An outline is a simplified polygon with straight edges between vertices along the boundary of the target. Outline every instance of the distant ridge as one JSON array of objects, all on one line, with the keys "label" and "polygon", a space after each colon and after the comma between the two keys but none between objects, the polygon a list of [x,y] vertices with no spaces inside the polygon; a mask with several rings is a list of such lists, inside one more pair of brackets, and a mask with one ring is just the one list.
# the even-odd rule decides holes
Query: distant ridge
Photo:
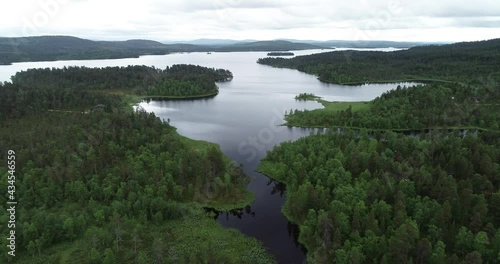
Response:
[{"label": "distant ridge", "polygon": [[243,51],[264,51],[268,52],[313,49],[326,49],[341,45],[334,45],[340,43],[353,47],[400,47],[415,46],[420,43],[386,42],[364,42],[346,41],[342,42],[328,41],[311,41],[289,40],[275,40],[257,41],[251,40],[201,39],[185,43],[171,42],[167,44],[152,40],[134,39],[123,41],[96,41],[70,36],[36,36],[38,37],[0,38],[0,65],[9,64],[15,62],[40,61],[69,60],[104,59],[131,58],[143,55],[160,55],[178,52],[206,52],[213,51],[220,52]]},{"label": "distant ridge", "polygon": [[219,51],[282,51],[294,50],[317,49],[325,49],[328,47],[324,46],[316,45],[304,43],[299,43],[281,40],[274,40],[270,41],[260,41],[245,43],[239,43],[231,45],[219,47],[214,50]]},{"label": "distant ridge", "polygon": [[166,54],[174,52],[199,51],[207,50],[206,48],[198,46],[183,44],[178,44],[166,45],[156,41],[134,39],[136,40],[118,41],[95,41],[69,36],[41,36],[39,37],[0,38],[0,64],[9,64],[13,62],[38,61],[71,60],[96,59],[108,59],[137,57],[141,55],[154,54]]},{"label": "distant ridge", "polygon": [[[330,40],[324,41],[306,40],[302,40],[299,42],[304,43],[325,46],[329,47],[342,48],[396,48],[410,48],[415,46],[432,45],[437,45],[452,44],[447,42],[404,42],[398,41],[376,40]],[[293,39],[284,39],[284,40],[293,42],[298,41]]]},{"label": "distant ridge", "polygon": [[215,46],[234,45],[232,44],[242,43],[255,42],[259,40],[242,40],[222,39],[213,39],[201,38],[203,39],[199,39],[187,41],[164,41],[161,43],[170,44],[180,44],[180,43],[185,44],[200,45]]},{"label": "distant ridge", "polygon": [[483,41],[465,42],[443,45],[424,45],[394,52],[360,51],[335,51],[295,57],[289,59],[268,57],[259,59],[258,63],[275,67],[296,69],[317,76],[320,81],[339,84],[362,84],[372,82],[384,83],[397,82],[452,82],[467,83],[476,78],[492,78],[498,75],[500,67],[500,38]]},{"label": "distant ridge", "polygon": [[[310,44],[325,47],[348,48],[390,48],[388,47],[397,48],[408,48],[416,46],[429,45],[438,45],[451,44],[451,42],[415,42],[379,40],[328,40],[324,41],[312,40],[286,39],[276,39],[279,41],[281,40],[290,42],[299,43]],[[170,44],[177,43],[181,43],[198,45],[221,46],[253,42],[257,42],[260,40],[242,40],[220,39],[195,39],[197,40],[185,41],[165,41],[162,43]]]},{"label": "distant ridge", "polygon": [[244,43],[235,43],[223,45],[199,45],[178,43],[172,44],[164,44],[157,41],[137,39],[122,41],[95,41],[69,36],[40,36],[38,37],[0,38],[0,64],[9,64],[13,62],[40,61],[69,60],[100,59],[110,59],[136,57],[150,54],[159,55],[177,52],[198,52],[217,51],[221,52],[234,51],[279,51],[312,49],[325,48],[317,45],[284,41],[260,41]]}]

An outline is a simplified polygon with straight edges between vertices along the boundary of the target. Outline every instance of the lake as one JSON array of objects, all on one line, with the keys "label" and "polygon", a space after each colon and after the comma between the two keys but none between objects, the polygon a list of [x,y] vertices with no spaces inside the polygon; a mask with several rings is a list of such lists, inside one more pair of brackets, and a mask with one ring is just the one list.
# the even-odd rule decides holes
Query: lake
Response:
[{"label": "lake", "polygon": [[[368,101],[397,86],[397,84],[373,84],[357,86],[343,86],[319,82],[316,77],[295,70],[274,68],[256,63],[257,59],[266,56],[267,52],[234,52],[232,53],[185,53],[165,55],[145,56],[129,59],[40,62],[17,63],[6,66],[0,66],[0,81],[7,81],[16,72],[30,68],[76,66],[96,67],[138,65],[154,66],[160,68],[175,64],[195,64],[203,66],[228,69],[233,72],[234,77],[232,81],[218,84],[220,93],[216,97],[197,100],[167,101],[153,101],[140,103],[140,107],[155,114],[175,126],[180,134],[193,139],[204,140],[219,144],[225,155],[244,167],[246,173],[251,176],[252,180],[248,187],[256,196],[255,201],[239,214],[220,213],[217,219],[222,225],[235,228],[248,235],[259,239],[277,259],[281,263],[304,263],[305,253],[296,240],[296,227],[290,224],[281,213],[281,208],[284,202],[283,186],[272,181],[267,177],[255,171],[261,159],[277,144],[309,135],[314,130],[308,129],[282,127],[284,112],[293,109],[314,109],[322,107],[318,102],[296,102],[294,97],[300,93],[313,93],[328,100],[343,101]],[[305,51],[294,51],[295,55],[301,55],[322,52],[322,50],[309,50]]]}]

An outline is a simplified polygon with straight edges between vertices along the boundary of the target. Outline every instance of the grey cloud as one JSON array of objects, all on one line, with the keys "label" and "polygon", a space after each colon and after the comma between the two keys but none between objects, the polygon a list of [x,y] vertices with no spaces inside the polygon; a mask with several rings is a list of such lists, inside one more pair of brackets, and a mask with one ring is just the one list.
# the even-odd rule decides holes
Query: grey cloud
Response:
[{"label": "grey cloud", "polygon": [[[262,35],[292,38],[301,38],[297,34],[309,31],[320,32],[310,36],[319,39],[326,37],[321,32],[338,32],[348,38],[354,34],[344,32],[355,32],[361,30],[376,30],[389,32],[384,37],[398,30],[405,30],[410,35],[427,30],[441,29],[445,35],[448,28],[473,28],[488,29],[492,32],[500,28],[500,0],[477,0],[473,1],[459,0],[351,0],[347,1],[317,0],[274,0],[173,0],[113,1],[117,3],[116,9],[106,12],[98,12],[98,16],[92,11],[99,9],[103,3],[96,0],[78,0],[77,4],[88,9],[86,16],[93,22],[90,26],[89,21],[76,14],[80,19],[75,19],[70,15],[58,22],[63,26],[54,27],[52,24],[40,29],[41,34],[65,34],[106,39],[110,38],[117,39],[135,38],[166,39],[191,39],[207,37],[222,38],[233,36],[240,38],[258,38]],[[13,35],[17,28],[22,28],[23,25],[10,18],[11,23],[0,26],[0,35]],[[98,25],[108,25],[106,29]],[[462,35],[449,38],[462,38]],[[81,10],[72,10],[77,13]]]}]

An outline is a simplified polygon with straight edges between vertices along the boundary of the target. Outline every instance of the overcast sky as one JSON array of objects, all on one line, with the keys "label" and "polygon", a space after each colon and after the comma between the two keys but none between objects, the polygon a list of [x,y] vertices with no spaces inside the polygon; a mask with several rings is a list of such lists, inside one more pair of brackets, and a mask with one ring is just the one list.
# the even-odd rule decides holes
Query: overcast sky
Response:
[{"label": "overcast sky", "polygon": [[5,0],[1,0],[0,5],[0,36],[15,37],[37,35],[70,35],[86,38],[104,40],[122,40],[140,38],[162,41],[175,40],[190,40],[202,38],[241,39],[275,39],[279,38],[325,40],[337,39],[350,40],[439,41],[464,41],[500,38],[500,0],[341,0],[194,0]]}]

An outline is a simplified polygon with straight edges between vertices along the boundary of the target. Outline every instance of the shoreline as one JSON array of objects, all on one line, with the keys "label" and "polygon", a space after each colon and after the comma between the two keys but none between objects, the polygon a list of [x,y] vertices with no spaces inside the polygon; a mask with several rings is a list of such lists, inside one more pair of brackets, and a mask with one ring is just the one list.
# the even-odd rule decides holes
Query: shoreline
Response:
[{"label": "shoreline", "polygon": [[149,100],[147,99],[154,100],[183,100],[200,99],[211,98],[216,96],[220,93],[218,91],[216,92],[202,95],[182,96],[158,96],[154,95],[150,96],[138,96],[143,100]]},{"label": "shoreline", "polygon": [[[459,82],[453,81],[444,80],[427,78],[414,78],[410,79],[392,80],[369,81],[363,82],[351,82],[341,83],[333,82],[322,79],[319,77],[317,77],[318,80],[324,83],[335,84],[339,85],[352,86],[356,86],[372,84],[387,84],[408,83],[413,83],[411,82],[420,83],[431,83],[435,82],[442,83],[455,83],[459,84]],[[417,85],[419,84],[414,84]]]},{"label": "shoreline", "polygon": [[299,128],[324,129],[336,128],[337,129],[345,129],[364,130],[372,132],[380,132],[389,131],[398,132],[419,131],[423,131],[430,130],[428,131],[437,130],[474,130],[483,131],[487,132],[500,133],[500,130],[494,130],[486,128],[476,127],[439,127],[417,128],[369,128],[365,127],[347,126],[333,126],[329,127],[321,126],[311,126],[297,125],[285,123],[278,125],[281,126],[287,127],[294,128],[292,127]]}]

